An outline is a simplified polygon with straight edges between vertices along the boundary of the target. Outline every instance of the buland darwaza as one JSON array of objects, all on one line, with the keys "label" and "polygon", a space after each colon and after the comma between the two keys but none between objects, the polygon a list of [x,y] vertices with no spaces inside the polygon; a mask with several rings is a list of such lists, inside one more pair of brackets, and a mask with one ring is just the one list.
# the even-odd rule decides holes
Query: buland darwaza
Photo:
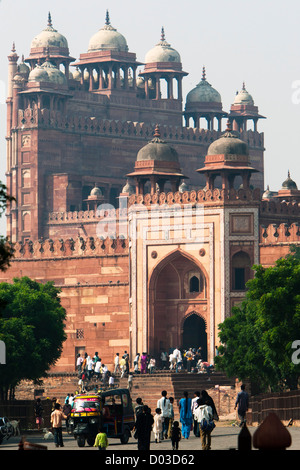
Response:
[{"label": "buland darwaza", "polygon": [[33,38],[28,55],[19,60],[14,44],[8,60],[7,133],[7,192],[16,199],[7,208],[7,235],[15,246],[15,256],[10,268],[0,276],[3,281],[10,281],[13,277],[28,276],[42,282],[52,280],[61,290],[61,301],[67,312],[66,332],[67,336],[62,356],[56,366],[57,371],[73,371],[77,352],[100,351],[104,363],[111,365],[116,352],[129,351],[130,357],[143,350],[155,356],[172,347],[201,347],[206,360],[213,362],[215,347],[218,343],[218,325],[230,314],[232,306],[245,297],[245,284],[252,274],[251,268],[255,262],[268,266],[287,253],[291,243],[299,243],[299,210],[300,192],[289,174],[279,191],[264,190],[264,135],[258,131],[259,119],[264,119],[244,85],[234,97],[229,111],[224,110],[219,92],[207,81],[205,67],[198,83],[187,95],[183,103],[182,83],[188,73],[183,70],[180,54],[167,42],[164,27],[157,44],[145,54],[144,62],[137,61],[136,54],[130,51],[124,36],[113,27],[107,11],[104,26],[93,35],[78,59],[71,57],[67,39],[54,28],[50,13],[47,27]]}]

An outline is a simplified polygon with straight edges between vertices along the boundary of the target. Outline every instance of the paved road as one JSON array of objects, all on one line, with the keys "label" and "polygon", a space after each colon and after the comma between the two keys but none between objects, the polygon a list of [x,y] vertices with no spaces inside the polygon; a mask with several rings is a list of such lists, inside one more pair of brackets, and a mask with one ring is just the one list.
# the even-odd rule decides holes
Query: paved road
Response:
[{"label": "paved road", "polygon": [[[240,431],[240,427],[228,427],[217,426],[213,432],[212,437],[212,450],[224,450],[237,449],[238,441],[238,435]],[[56,449],[53,441],[45,441],[42,434],[28,434],[25,439],[31,442],[46,445],[49,450],[55,450],[62,451],[66,450],[71,451],[80,450],[85,451],[89,450],[99,452],[97,448],[87,446],[79,448],[74,438],[64,432],[63,434],[64,444],[63,448]],[[137,451],[137,441],[132,437],[127,445],[122,445],[118,439],[109,439],[109,450],[118,453],[121,451]],[[188,440],[181,439],[179,451],[197,451],[201,450],[201,444],[200,439],[195,437],[192,434]],[[292,445],[286,450],[300,450],[300,427],[288,427],[289,431],[292,437]],[[168,439],[156,444],[153,438],[151,442],[150,450],[155,452],[172,450],[171,441]],[[15,437],[3,442],[0,446],[0,450],[17,450],[20,437]],[[249,429],[252,435],[257,428],[250,428]]]}]

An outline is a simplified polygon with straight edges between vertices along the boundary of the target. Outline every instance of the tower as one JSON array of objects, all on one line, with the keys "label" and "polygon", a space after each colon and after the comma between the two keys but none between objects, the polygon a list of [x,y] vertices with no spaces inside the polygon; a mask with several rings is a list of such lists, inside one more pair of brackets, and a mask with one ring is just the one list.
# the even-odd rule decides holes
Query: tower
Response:
[{"label": "tower", "polygon": [[223,111],[222,106],[221,96],[219,92],[211,86],[211,84],[207,81],[205,67],[203,67],[202,78],[200,82],[187,94],[184,115],[186,126],[189,127],[190,119],[193,119],[194,127],[199,128],[200,126],[200,119],[205,118],[207,122],[207,129],[214,130],[214,120],[217,119],[217,130],[222,131],[222,118],[226,117],[227,113]]}]

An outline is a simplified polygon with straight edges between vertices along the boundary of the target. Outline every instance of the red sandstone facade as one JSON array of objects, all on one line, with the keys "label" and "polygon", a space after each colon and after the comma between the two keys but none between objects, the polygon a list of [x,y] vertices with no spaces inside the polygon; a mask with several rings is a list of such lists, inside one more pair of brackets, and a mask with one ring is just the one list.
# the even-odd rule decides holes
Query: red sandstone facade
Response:
[{"label": "red sandstone facade", "polygon": [[[287,254],[291,243],[299,243],[299,191],[289,176],[279,193],[261,195],[263,188],[263,135],[257,131],[257,121],[263,118],[243,85],[228,114],[223,110],[219,95],[207,81],[205,72],[199,85],[188,95],[184,111],[182,107],[182,81],[187,74],[183,71],[179,54],[167,43],[163,30],[161,40],[146,56],[144,65],[137,61],[135,54],[128,51],[125,38],[112,27],[107,15],[105,25],[90,41],[88,52],[81,54],[77,62],[70,56],[66,39],[54,30],[50,16],[47,28],[33,40],[28,58],[20,64],[14,46],[9,58],[9,82],[7,102],[7,191],[17,199],[7,209],[7,234],[15,246],[15,256],[10,268],[0,279],[9,281],[16,276],[28,276],[40,281],[51,280],[61,289],[62,304],[67,310],[67,340],[56,370],[73,371],[77,352],[97,352],[110,367],[115,353],[129,351],[131,358],[138,352],[147,351],[158,356],[161,351],[177,346],[201,345],[207,359],[213,361],[215,347],[218,343],[218,324],[230,315],[231,307],[245,296],[245,283],[251,276],[251,265],[259,262],[267,266],[274,264],[276,259]],[[211,150],[229,137],[233,150]],[[231,124],[226,133],[222,134],[222,120],[225,116]],[[152,155],[152,147],[167,149]],[[207,129],[199,128],[202,119],[207,121]],[[249,120],[254,122],[254,130],[246,129]],[[162,82],[166,82],[167,92],[163,97]],[[72,62],[77,69],[70,73]],[[192,118],[195,127],[188,127]],[[156,122],[160,128],[154,133]],[[237,134],[241,142],[236,146]]]}]

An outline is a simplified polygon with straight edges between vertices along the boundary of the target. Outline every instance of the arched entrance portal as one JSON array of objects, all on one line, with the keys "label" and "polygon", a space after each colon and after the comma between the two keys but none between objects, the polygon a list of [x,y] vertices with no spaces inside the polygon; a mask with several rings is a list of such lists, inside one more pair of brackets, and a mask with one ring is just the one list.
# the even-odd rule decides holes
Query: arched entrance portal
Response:
[{"label": "arched entrance portal", "polygon": [[207,339],[206,326],[205,322],[203,318],[196,314],[192,314],[186,318],[183,325],[182,342],[182,348],[184,349],[201,347],[202,353],[202,358],[205,362],[207,359]]},{"label": "arched entrance portal", "polygon": [[[201,346],[206,355],[208,350],[205,325],[208,324],[209,309],[208,294],[208,282],[205,270],[197,260],[178,249],[160,262],[154,270],[149,282],[148,327],[148,353],[159,357],[161,352],[177,347],[197,347]],[[201,316],[192,312],[201,312]]]}]

